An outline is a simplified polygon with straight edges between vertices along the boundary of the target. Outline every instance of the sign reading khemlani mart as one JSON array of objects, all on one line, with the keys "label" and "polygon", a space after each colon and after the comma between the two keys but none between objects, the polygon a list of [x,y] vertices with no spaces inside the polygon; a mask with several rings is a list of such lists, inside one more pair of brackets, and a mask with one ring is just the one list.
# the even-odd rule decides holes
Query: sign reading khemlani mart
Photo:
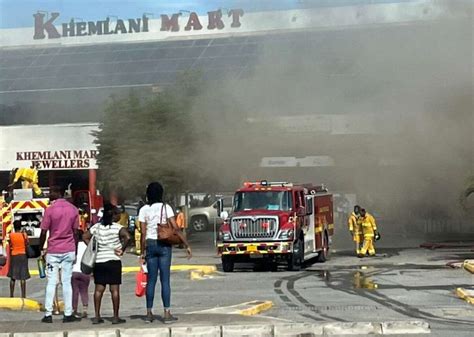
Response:
[{"label": "sign reading khemlani mart", "polygon": [[[72,19],[68,22],[61,24],[59,31],[55,23],[60,15],[59,11],[51,13],[51,17],[45,21],[45,13],[40,13],[33,14],[34,20],[34,34],[33,39],[38,40],[47,38],[50,39],[55,39],[63,37],[122,34],[143,33],[150,31],[150,20],[145,14],[140,18],[135,18],[123,20],[119,19],[113,22],[108,18],[99,21],[77,22]],[[191,12],[186,21],[181,18],[182,13],[175,13],[170,16],[163,14],[161,16],[161,31],[180,32],[182,21],[187,22],[183,30],[188,31],[194,30],[198,31],[203,29],[203,23],[196,12]],[[240,19],[244,14],[243,9],[232,9],[227,12],[227,17],[224,17],[221,10],[211,11],[207,13],[207,30],[222,30],[228,25],[232,28],[239,28],[241,25]]]}]

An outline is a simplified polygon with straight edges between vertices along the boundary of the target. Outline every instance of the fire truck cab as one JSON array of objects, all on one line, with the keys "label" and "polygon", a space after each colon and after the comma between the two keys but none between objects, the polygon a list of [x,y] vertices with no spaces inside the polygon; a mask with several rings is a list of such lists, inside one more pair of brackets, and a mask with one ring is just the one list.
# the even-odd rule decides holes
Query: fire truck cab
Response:
[{"label": "fire truck cab", "polygon": [[283,263],[287,265],[288,270],[299,270],[306,261],[315,258],[317,262],[325,262],[328,257],[329,250],[334,232],[333,213],[333,197],[323,185],[317,186],[310,184],[296,184],[284,182],[262,182],[246,182],[234,195],[232,212],[228,217],[224,214],[225,221],[220,230],[217,248],[222,260],[222,264],[224,272],[233,272],[235,263],[244,262],[261,262],[274,264]]}]

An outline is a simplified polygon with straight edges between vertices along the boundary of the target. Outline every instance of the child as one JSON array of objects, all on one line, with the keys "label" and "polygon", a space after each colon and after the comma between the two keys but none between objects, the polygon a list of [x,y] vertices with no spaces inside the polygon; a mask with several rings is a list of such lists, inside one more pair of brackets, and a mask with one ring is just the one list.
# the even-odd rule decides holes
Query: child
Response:
[{"label": "child", "polygon": [[28,244],[28,238],[26,234],[21,232],[21,220],[14,220],[14,232],[10,233],[9,246],[10,244],[10,254],[11,258],[8,276],[10,279],[10,297],[14,297],[15,284],[16,280],[20,280],[21,290],[21,297],[26,299],[26,280],[30,278],[30,275],[28,267],[28,258],[26,253]]},{"label": "child", "polygon": [[[73,310],[73,315],[78,318],[87,318],[88,300],[88,291],[90,280],[90,276],[82,273],[81,268],[81,262],[83,255],[86,250],[87,246],[83,240],[82,233],[79,237],[79,241],[78,245],[76,262],[73,267],[72,283],[73,293],[73,298],[72,302]],[[83,309],[82,315],[78,314],[78,309],[79,295],[81,298]]]}]

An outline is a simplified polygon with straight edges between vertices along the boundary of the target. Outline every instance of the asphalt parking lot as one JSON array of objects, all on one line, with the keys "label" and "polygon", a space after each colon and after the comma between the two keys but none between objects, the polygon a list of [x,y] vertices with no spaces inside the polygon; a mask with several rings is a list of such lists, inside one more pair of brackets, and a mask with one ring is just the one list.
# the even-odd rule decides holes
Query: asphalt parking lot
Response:
[{"label": "asphalt parking lot", "polygon": [[[239,265],[234,273],[223,273],[219,268],[219,258],[215,255],[209,235],[198,235],[193,238],[194,258],[190,261],[186,260],[184,251],[178,249],[174,250],[173,265],[193,264],[217,266],[217,271],[209,273],[186,270],[172,272],[172,306],[182,325],[217,324],[243,322],[304,322],[309,323],[334,322],[374,322],[408,320],[424,320],[430,324],[434,336],[471,336],[474,325],[474,307],[455,296],[456,287],[471,288],[474,282],[471,274],[462,269],[454,269],[446,266],[447,261],[462,260],[473,255],[465,248],[454,248],[431,250],[419,248],[380,248],[376,257],[359,259],[346,250],[333,252],[330,260],[323,264],[310,264],[303,272],[288,272],[283,267],[276,271],[270,271],[260,268],[256,270],[252,265]],[[121,315],[128,319],[127,325],[134,327],[143,325],[142,316],[145,311],[144,299],[134,296],[135,272],[126,272],[123,276]],[[0,323],[3,331],[41,331],[52,328],[38,323],[43,314],[39,312],[1,310]],[[252,316],[244,316],[237,313],[234,306],[251,301],[256,303],[271,302],[272,306]],[[28,298],[43,302],[45,281],[34,276],[28,283]],[[124,266],[136,267],[139,261],[134,254],[127,254],[123,262]],[[103,316],[111,316],[110,297],[107,293],[103,301]],[[0,296],[8,296],[8,280],[3,277],[0,281]],[[155,313],[160,315],[161,305],[158,295],[155,304]],[[86,321],[77,324],[77,328],[88,327],[90,323]],[[52,327],[60,327],[63,323],[55,323]],[[30,261],[33,270],[36,261]],[[91,305],[89,313],[94,312]]]}]

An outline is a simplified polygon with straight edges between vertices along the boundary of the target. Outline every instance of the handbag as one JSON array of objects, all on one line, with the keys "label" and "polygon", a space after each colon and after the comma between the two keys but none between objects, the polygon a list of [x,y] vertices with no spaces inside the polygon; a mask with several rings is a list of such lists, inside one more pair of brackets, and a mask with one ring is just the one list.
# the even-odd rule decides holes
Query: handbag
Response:
[{"label": "handbag", "polygon": [[34,249],[30,246],[27,240],[27,238],[23,232],[23,236],[25,245],[25,251],[28,258],[31,258],[36,257],[36,253]]},{"label": "handbag", "polygon": [[88,275],[92,274],[95,264],[97,256],[98,250],[98,240],[100,229],[100,224],[97,224],[98,227],[96,232],[92,237],[88,244],[86,249],[81,260],[81,272],[87,275]]},{"label": "handbag", "polygon": [[7,261],[6,256],[2,255],[0,255],[0,267],[4,267],[5,266]]},{"label": "handbag", "polygon": [[158,235],[158,240],[166,244],[173,245],[181,244],[182,243],[181,239],[178,235],[176,229],[169,223],[168,218],[166,212],[166,205],[164,202],[161,210],[160,223],[163,215],[163,208],[165,211],[166,224],[158,224],[158,231],[157,229]]},{"label": "handbag", "polygon": [[145,295],[146,291],[147,283],[147,278],[148,280],[147,274],[144,269],[142,265],[139,271],[136,275],[136,279],[135,294],[138,297],[142,297]]}]

